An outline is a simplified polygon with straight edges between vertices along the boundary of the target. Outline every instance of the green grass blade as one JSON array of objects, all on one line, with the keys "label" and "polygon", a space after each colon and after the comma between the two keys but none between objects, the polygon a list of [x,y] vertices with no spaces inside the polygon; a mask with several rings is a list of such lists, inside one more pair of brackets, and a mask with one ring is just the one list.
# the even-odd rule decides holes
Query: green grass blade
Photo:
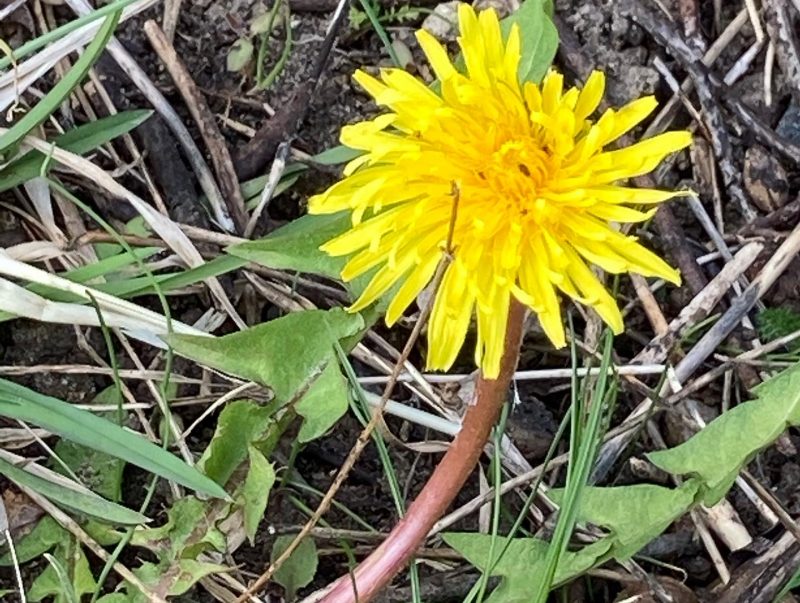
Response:
[{"label": "green grass blade", "polygon": [[58,481],[52,481],[28,471],[5,460],[0,457],[0,472],[10,480],[22,486],[30,488],[59,505],[113,524],[136,525],[147,522],[147,518],[141,514],[105,499],[96,494],[78,487],[62,476],[58,476]]},{"label": "green grass blade", "polygon": [[[601,430],[603,418],[616,394],[615,384],[608,385],[609,378],[608,373],[611,363],[611,354],[613,350],[613,336],[607,330],[599,377],[593,389],[590,407],[585,425],[580,400],[573,398],[571,429],[571,439],[570,460],[567,474],[565,492],[554,533],[548,548],[543,579],[540,583],[533,601],[540,603],[546,602],[562,557],[566,551],[577,517],[581,496],[586,486],[602,435]],[[573,364],[575,367],[575,352],[573,343]],[[573,397],[576,385],[573,378]]]},{"label": "green grass blade", "polygon": [[95,37],[64,77],[60,79],[57,83],[33,109],[24,116],[4,134],[0,136],[0,154],[22,140],[34,128],[46,120],[84,78],[91,67],[104,49],[114,30],[121,14],[119,10],[108,16]]},{"label": "green grass blade", "polygon": [[107,420],[57,399],[42,395],[12,382],[0,379],[0,415],[34,424],[71,441],[108,454],[197,491],[220,498],[227,498],[225,491],[212,480],[170,453],[137,434],[122,428]]},{"label": "green grass blade", "polygon": [[[84,154],[135,128],[152,115],[152,110],[135,110],[120,113],[74,128],[53,140],[55,145],[77,154]],[[0,170],[0,192],[10,189],[40,175],[42,167],[47,158],[41,153],[37,151],[30,151]]]},{"label": "green grass blade", "polygon": [[[121,10],[134,2],[136,0],[117,0],[90,13],[73,20],[51,31],[25,43],[18,48],[14,49],[14,59],[18,61],[28,55],[45,46],[50,43],[60,39],[84,25],[106,16],[114,11]],[[11,57],[4,56],[0,58],[0,70],[9,67],[12,63]]]}]

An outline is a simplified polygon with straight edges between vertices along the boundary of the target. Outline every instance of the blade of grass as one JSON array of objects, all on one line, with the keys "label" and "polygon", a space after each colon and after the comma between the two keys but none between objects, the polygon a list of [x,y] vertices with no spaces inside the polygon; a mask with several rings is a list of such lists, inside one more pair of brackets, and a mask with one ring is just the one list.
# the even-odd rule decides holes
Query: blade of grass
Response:
[{"label": "blade of grass", "polygon": [[[115,11],[121,10],[137,0],[118,0],[71,21],[70,21],[59,27],[23,44],[14,50],[13,57],[18,61],[28,55],[45,46],[50,43],[60,39],[84,25],[106,16]],[[7,68],[13,63],[11,57],[2,57],[0,60],[0,70]]]},{"label": "blade of grass", "polygon": [[107,420],[52,397],[45,396],[9,381],[0,379],[0,415],[31,423],[74,442],[106,453],[200,492],[224,499],[228,498],[224,490],[217,484],[167,451],[150,442],[138,434],[126,430]]},{"label": "blade of grass", "polygon": [[[134,110],[119,113],[87,124],[75,127],[64,134],[54,138],[53,143],[62,148],[78,154],[84,154],[135,128],[151,116],[153,111],[147,110]],[[0,193],[13,188],[39,175],[42,167],[46,160],[45,155],[37,151],[29,151],[0,170]]]},{"label": "blade of grass", "polygon": [[111,37],[122,12],[118,9],[106,18],[97,35],[87,47],[73,66],[56,84],[46,95],[43,99],[0,137],[0,154],[22,140],[34,128],[46,120],[71,93],[74,88],[79,85],[103,50]]},{"label": "blade of grass", "polygon": [[[494,558],[495,547],[499,533],[499,526],[501,503],[500,487],[502,483],[502,464],[500,456],[502,437],[508,417],[509,409],[508,403],[506,403],[503,408],[500,419],[493,435],[494,443],[491,465],[493,478],[493,485],[495,492],[493,504],[492,527],[492,538],[489,549],[488,555],[487,568],[491,565]],[[478,601],[483,601],[488,585],[490,573],[484,571],[479,582]]]},{"label": "blade of grass", "polygon": [[371,0],[360,0],[360,3],[370,22],[387,51],[393,63],[398,67],[402,68],[403,66],[392,44],[386,31],[380,22],[377,14]]},{"label": "blade of grass", "polygon": [[[584,426],[582,398],[575,395],[577,374],[573,373],[572,390],[573,394],[570,460],[567,473],[564,501],[559,511],[557,524],[547,552],[545,573],[533,600],[537,603],[546,603],[560,559],[566,549],[576,521],[578,506],[582,492],[586,486],[602,435],[601,428],[606,411],[616,395],[616,381],[608,388],[608,372],[611,365],[611,354],[613,347],[613,335],[606,330],[600,375],[592,391],[591,404]],[[573,366],[577,366],[577,353],[573,337],[572,342]]]},{"label": "blade of grass", "polygon": [[[10,480],[20,485],[25,486],[41,494],[60,506],[91,516],[109,523],[127,525],[137,525],[149,521],[144,515],[107,500],[69,480],[42,467],[37,467],[42,475],[35,474],[0,457],[0,472]],[[50,479],[42,476],[47,474]]]}]

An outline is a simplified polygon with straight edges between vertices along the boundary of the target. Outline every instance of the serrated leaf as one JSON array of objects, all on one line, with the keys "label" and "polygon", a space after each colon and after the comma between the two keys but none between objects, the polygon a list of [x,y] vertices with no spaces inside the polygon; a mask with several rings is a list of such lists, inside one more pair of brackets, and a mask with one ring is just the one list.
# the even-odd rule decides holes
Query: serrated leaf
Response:
[{"label": "serrated leaf", "polygon": [[226,248],[227,253],[274,269],[291,270],[322,275],[338,279],[347,258],[330,256],[319,249],[321,245],[344,231],[351,225],[349,212],[340,212],[335,214],[317,215],[306,215],[276,230],[263,239],[242,243]]},{"label": "serrated leaf", "polygon": [[246,67],[252,59],[254,52],[254,46],[249,38],[243,37],[236,40],[232,45],[228,52],[226,66],[228,71],[236,72],[240,71]]},{"label": "serrated leaf", "polygon": [[231,571],[228,567],[218,564],[198,561],[193,559],[180,559],[172,564],[155,564],[147,562],[143,563],[134,572],[140,580],[152,589],[169,597],[176,597],[184,594],[201,579],[209,575]]},{"label": "serrated leaf", "polygon": [[98,598],[96,603],[136,603],[136,598],[134,594],[130,594],[118,592],[114,593],[110,593]]},{"label": "serrated leaf", "polygon": [[349,406],[347,382],[343,376],[337,362],[330,362],[306,394],[295,406],[295,410],[305,419],[298,435],[298,440],[302,443],[308,442],[323,435],[346,413]]},{"label": "serrated leaf", "polygon": [[270,492],[276,478],[274,467],[256,447],[249,446],[249,468],[242,489],[243,512],[245,532],[252,546],[260,522],[266,509]]},{"label": "serrated leaf", "polygon": [[518,70],[518,74],[521,82],[528,82],[539,83],[552,65],[558,46],[558,32],[550,16],[552,12],[552,2],[545,0],[526,0],[519,9],[501,22],[504,37],[507,38],[513,24],[517,24],[520,30],[521,40],[521,57]]},{"label": "serrated leaf", "polygon": [[[699,487],[697,481],[691,480],[676,489],[646,484],[605,488],[589,487],[583,490],[577,511],[578,522],[601,526],[609,531],[609,535],[576,551],[566,551],[559,561],[553,584],[562,584],[611,559],[622,561],[629,559],[646,544],[662,533],[672,522],[683,514],[694,504]],[[530,601],[530,592],[536,592],[546,561],[549,542],[534,538],[520,538],[512,540],[507,551],[499,560],[491,575],[503,576],[503,580],[486,603],[505,603],[513,601]],[[492,537],[486,534],[443,534],[444,540],[477,567],[485,571],[488,565]],[[552,489],[549,494],[556,503],[560,503],[564,493],[563,489]],[[496,557],[508,540],[504,537],[498,537],[494,549]]]},{"label": "serrated leaf", "polygon": [[[578,521],[604,527],[611,532],[609,538],[613,543],[608,555],[619,561],[624,561],[630,558],[649,542],[658,536],[675,520],[689,510],[694,503],[700,486],[696,480],[688,480],[676,489],[648,484],[642,484],[613,487],[588,487],[583,490],[577,512]],[[562,500],[563,490],[554,488],[549,494],[558,505]]]},{"label": "serrated leaf", "polygon": [[225,551],[225,540],[223,535],[209,518],[209,504],[194,497],[186,497],[176,501],[167,513],[168,520],[163,526],[135,531],[130,543],[158,553],[163,560],[172,561],[181,558],[195,557],[200,553],[210,549],[220,552]]},{"label": "serrated leaf", "polygon": [[[316,545],[312,538],[306,536],[290,556],[276,572],[273,577],[276,582],[285,588],[287,601],[295,599],[298,590],[311,583],[317,570],[318,560]],[[289,535],[278,537],[273,545],[271,556],[271,562],[275,561],[296,537]]]},{"label": "serrated leaf", "polygon": [[270,427],[274,423],[270,416],[270,409],[249,400],[238,400],[227,405],[220,414],[214,435],[198,463],[208,476],[221,485],[225,485],[234,472],[248,455],[248,449],[252,442],[262,438]]},{"label": "serrated leaf", "polygon": [[315,310],[293,313],[237,333],[217,338],[198,336],[174,335],[169,338],[169,342],[178,354],[233,375],[255,381],[271,388],[280,403],[288,402],[297,391],[308,386],[314,372],[323,370],[328,363],[335,362],[333,344],[357,333],[363,326],[363,319],[357,314],[350,314],[340,309],[327,311]]},{"label": "serrated leaf", "polygon": [[[503,578],[500,583],[484,603],[528,603],[536,589],[544,571],[549,542],[535,538],[522,538],[512,539],[504,555],[497,560],[498,553],[503,550],[508,539],[497,535],[494,544],[496,565],[490,575]],[[554,578],[554,584],[563,583],[593,567],[610,549],[611,543],[604,539],[583,548],[576,552],[566,551],[560,559]],[[485,572],[489,566],[489,556],[492,545],[493,536],[473,533],[447,533],[442,535],[445,542],[461,554],[472,564]]]},{"label": "serrated leaf", "polygon": [[4,379],[0,379],[0,415],[28,422],[74,442],[106,453],[190,488],[220,498],[227,498],[225,491],[212,480],[167,451],[140,436],[89,412],[57,399],[43,395]]},{"label": "serrated leaf", "polygon": [[684,443],[671,449],[649,453],[648,458],[658,467],[673,474],[696,476],[701,482],[703,489],[703,501],[710,506],[717,503],[732,485],[741,469],[761,450],[774,442],[787,427],[800,424],[800,364],[796,364],[753,390],[758,395],[757,399],[740,404],[717,418]]}]

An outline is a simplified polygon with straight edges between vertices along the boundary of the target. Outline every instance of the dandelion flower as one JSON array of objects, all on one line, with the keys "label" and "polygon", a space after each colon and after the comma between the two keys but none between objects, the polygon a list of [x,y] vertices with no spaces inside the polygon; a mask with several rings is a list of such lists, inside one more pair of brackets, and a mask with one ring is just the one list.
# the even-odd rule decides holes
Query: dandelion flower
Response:
[{"label": "dandelion flower", "polygon": [[350,309],[358,312],[393,289],[385,320],[392,326],[431,280],[450,242],[451,258],[436,293],[428,331],[428,368],[449,369],[463,344],[473,315],[477,318],[476,362],[488,379],[496,378],[500,369],[508,312],[512,296],[534,311],[555,347],[566,345],[558,295],[562,294],[593,309],[618,334],[624,325],[617,303],[591,269],[592,264],[613,275],[629,272],[680,283],[679,273],[632,237],[620,232],[615,224],[643,222],[653,215],[655,205],[682,193],[625,187],[621,182],[652,171],[666,156],[691,144],[688,131],[671,131],[613,151],[605,148],[646,118],[657,105],[652,95],[633,101],[618,110],[607,110],[591,121],[604,93],[605,75],[594,71],[581,89],[564,89],[562,75],[550,70],[540,85],[518,80],[522,39],[515,24],[504,40],[496,13],[490,9],[477,14],[469,5],[460,4],[458,14],[464,73],[454,66],[442,45],[424,30],[416,34],[439,82],[433,89],[401,69],[382,69],[379,80],[359,70],[354,79],[389,113],[342,128],[341,143],[365,152],[346,166],[343,179],[309,201],[311,214],[351,211],[352,228],[321,246],[331,256],[351,256],[341,273],[345,282],[374,270],[370,283]]}]

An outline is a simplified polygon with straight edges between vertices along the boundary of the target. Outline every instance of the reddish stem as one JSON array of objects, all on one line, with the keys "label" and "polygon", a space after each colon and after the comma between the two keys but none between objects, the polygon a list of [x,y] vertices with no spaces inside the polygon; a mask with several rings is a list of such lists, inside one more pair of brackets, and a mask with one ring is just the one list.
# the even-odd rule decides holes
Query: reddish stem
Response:
[{"label": "reddish stem", "polygon": [[338,579],[320,603],[367,603],[404,568],[426,537],[433,525],[446,511],[474,469],[506,398],[510,382],[518,360],[525,309],[520,303],[512,299],[508,319],[504,354],[499,377],[494,380],[478,379],[475,401],[466,411],[461,429],[421,492],[382,544],[357,566],[354,572]]}]

